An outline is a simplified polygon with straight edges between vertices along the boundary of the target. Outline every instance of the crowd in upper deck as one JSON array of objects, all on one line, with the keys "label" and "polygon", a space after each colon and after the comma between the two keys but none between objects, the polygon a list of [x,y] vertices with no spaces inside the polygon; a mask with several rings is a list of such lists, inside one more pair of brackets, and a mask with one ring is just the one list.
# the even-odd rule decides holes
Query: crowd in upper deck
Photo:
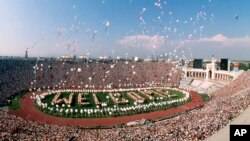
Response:
[{"label": "crowd in upper deck", "polygon": [[135,88],[139,87],[160,86],[178,86],[180,78],[180,71],[176,68],[176,64],[168,62],[138,62],[120,61],[116,61],[108,63],[94,62],[90,63],[84,62],[65,62],[57,60],[0,60],[0,100],[5,102],[12,96],[16,93],[25,90],[35,90],[38,88],[72,88],[101,89],[124,88]]}]

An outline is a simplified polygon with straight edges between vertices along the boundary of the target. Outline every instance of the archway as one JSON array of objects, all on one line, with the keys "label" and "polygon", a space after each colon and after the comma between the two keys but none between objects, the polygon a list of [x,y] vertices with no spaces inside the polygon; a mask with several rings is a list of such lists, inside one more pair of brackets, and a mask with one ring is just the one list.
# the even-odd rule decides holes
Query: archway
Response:
[{"label": "archway", "polygon": [[209,70],[209,79],[213,78],[212,77],[212,70]]}]

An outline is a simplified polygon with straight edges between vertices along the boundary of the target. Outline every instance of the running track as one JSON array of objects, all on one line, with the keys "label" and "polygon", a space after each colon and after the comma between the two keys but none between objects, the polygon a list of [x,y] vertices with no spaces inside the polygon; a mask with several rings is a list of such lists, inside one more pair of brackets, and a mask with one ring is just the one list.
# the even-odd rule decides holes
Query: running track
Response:
[{"label": "running track", "polygon": [[185,105],[174,108],[172,108],[165,110],[148,113],[129,116],[116,117],[102,118],[93,118],[89,119],[79,118],[62,118],[48,115],[38,110],[33,104],[34,104],[34,100],[30,98],[31,94],[31,93],[28,94],[21,98],[20,102],[21,106],[21,110],[11,110],[10,109],[9,114],[15,115],[23,118],[24,119],[38,122],[43,123],[59,125],[74,126],[83,126],[87,127],[94,126],[107,126],[116,125],[142,119],[148,119],[155,120],[161,118],[166,118],[171,116],[175,114],[178,114],[187,110],[190,110],[199,107],[203,106],[204,104],[200,96],[195,92],[191,92],[192,101],[190,102]]}]

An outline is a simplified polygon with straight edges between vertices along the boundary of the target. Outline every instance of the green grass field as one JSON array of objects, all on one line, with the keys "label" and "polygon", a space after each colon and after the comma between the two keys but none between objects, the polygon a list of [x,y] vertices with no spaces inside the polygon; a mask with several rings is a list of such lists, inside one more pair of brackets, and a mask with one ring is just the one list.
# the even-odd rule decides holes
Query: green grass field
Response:
[{"label": "green grass field", "polygon": [[11,101],[9,107],[9,109],[13,110],[17,110],[21,108],[20,101],[20,97],[21,99],[22,95],[18,95],[14,97]]},{"label": "green grass field", "polygon": [[21,97],[25,95],[26,93],[27,95],[28,90],[23,90],[21,91],[16,93],[15,95],[11,100],[8,106],[9,108],[9,109],[13,110],[17,110],[21,108],[20,101]]},{"label": "green grass field", "polygon": [[210,100],[212,98],[207,94],[200,94],[201,97],[204,102],[206,102]]},{"label": "green grass field", "polygon": [[[55,110],[56,108],[55,104],[54,107],[51,103],[55,95],[56,94],[52,94],[47,96],[43,99],[42,100],[43,103],[47,103],[48,107],[53,107],[55,108],[53,110],[43,109],[39,107],[36,105],[37,108],[42,111],[50,115],[58,116],[68,118],[94,118],[92,117],[99,118],[106,117],[110,116],[106,111],[102,113],[96,113],[91,115],[81,114],[79,112],[82,109],[94,109],[92,110],[98,109],[113,108],[124,108],[134,106],[134,101],[128,96],[127,92],[119,92],[121,93],[123,98],[124,98],[129,101],[128,102],[127,104],[121,104],[115,105],[112,99],[111,98],[107,99],[108,93],[106,92],[100,92],[95,94],[100,102],[107,102],[107,107],[104,107],[95,105],[94,99],[92,93],[88,93],[85,95],[86,101],[87,101],[91,104],[82,106],[77,104],[78,93],[74,93],[72,103],[69,108],[67,105],[63,107],[62,104],[56,104],[58,105],[58,109],[65,109],[63,110],[70,109],[77,109],[78,113],[77,114],[67,113],[63,112],[61,113]],[[135,92],[139,95],[144,98],[145,98],[145,101],[141,104],[136,104],[139,105],[146,105],[152,103],[158,103],[170,100],[174,100],[179,99],[185,97],[185,96],[186,95],[179,91],[173,90],[168,89],[168,90],[161,90],[161,91],[166,93],[166,91],[168,91],[169,97],[167,96],[162,99],[160,99],[158,95],[154,94],[153,95],[154,99],[151,100],[141,94],[139,93],[141,92]],[[137,110],[124,112],[118,111],[113,112],[111,116],[116,117],[117,116],[134,115],[132,114],[147,113],[153,111],[164,110],[173,107],[186,104],[186,102],[183,102],[179,103],[174,103],[170,105],[158,106],[154,106],[148,109],[144,110]],[[61,93],[60,99],[63,98],[69,98],[69,92],[65,92]],[[157,90],[152,90],[153,93],[157,93]]]}]

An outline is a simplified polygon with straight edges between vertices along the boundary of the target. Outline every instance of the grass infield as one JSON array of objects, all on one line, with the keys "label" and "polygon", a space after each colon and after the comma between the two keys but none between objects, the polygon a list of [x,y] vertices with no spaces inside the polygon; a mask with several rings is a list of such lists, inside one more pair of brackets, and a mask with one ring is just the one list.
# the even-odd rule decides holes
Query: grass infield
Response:
[{"label": "grass infield", "polygon": [[[109,92],[99,92],[95,94],[100,102],[106,102],[108,106],[104,107],[100,106],[99,107],[95,104],[94,100],[93,95],[92,93],[85,93],[86,95],[85,94],[86,101],[87,101],[91,104],[87,105],[83,105],[85,106],[78,105],[77,101],[78,95],[79,93],[75,92],[73,96],[73,99],[71,104],[68,108],[66,104],[63,108],[62,104],[58,104],[58,108],[54,105],[52,105],[52,101],[55,95],[56,94],[52,94],[47,96],[43,99],[42,100],[43,103],[47,103],[48,107],[53,107],[53,110],[45,109],[47,108],[44,109],[35,104],[36,107],[41,111],[47,114],[66,118],[100,118],[109,117],[126,116],[143,113],[148,113],[154,111],[165,110],[169,108],[176,107],[182,105],[184,105],[192,99],[190,98],[184,102],[172,103],[172,104],[157,106],[153,106],[147,109],[144,109],[128,111],[124,112],[119,110],[115,111],[112,111],[112,115],[109,115],[109,111],[104,111],[106,112],[100,113],[96,112],[89,115],[86,113],[80,113],[80,110],[89,109],[94,109],[105,110],[109,108],[112,109],[131,107],[136,106],[133,100],[128,96],[128,92],[118,92],[121,93],[121,97],[125,98],[129,102],[126,104],[121,104],[115,105],[112,99],[111,98],[107,99],[108,93]],[[185,94],[179,91],[170,89],[160,89],[161,93],[167,93],[168,90],[168,95],[170,95],[170,97],[164,97],[160,99],[159,95],[156,94],[159,90],[153,89],[152,90],[153,94],[151,95],[155,98],[154,99],[150,99],[146,97],[140,92],[142,91],[135,91],[138,95],[144,98],[145,98],[144,102],[140,104],[137,103],[137,107],[139,105],[146,105],[152,103],[158,103],[166,101],[175,100],[186,97],[185,96]],[[70,113],[60,112],[55,109],[63,109],[64,111],[67,109],[71,109],[75,110],[77,109],[78,110],[77,114],[76,112]],[[60,98],[67,98],[68,100],[70,92],[62,92]]]}]

